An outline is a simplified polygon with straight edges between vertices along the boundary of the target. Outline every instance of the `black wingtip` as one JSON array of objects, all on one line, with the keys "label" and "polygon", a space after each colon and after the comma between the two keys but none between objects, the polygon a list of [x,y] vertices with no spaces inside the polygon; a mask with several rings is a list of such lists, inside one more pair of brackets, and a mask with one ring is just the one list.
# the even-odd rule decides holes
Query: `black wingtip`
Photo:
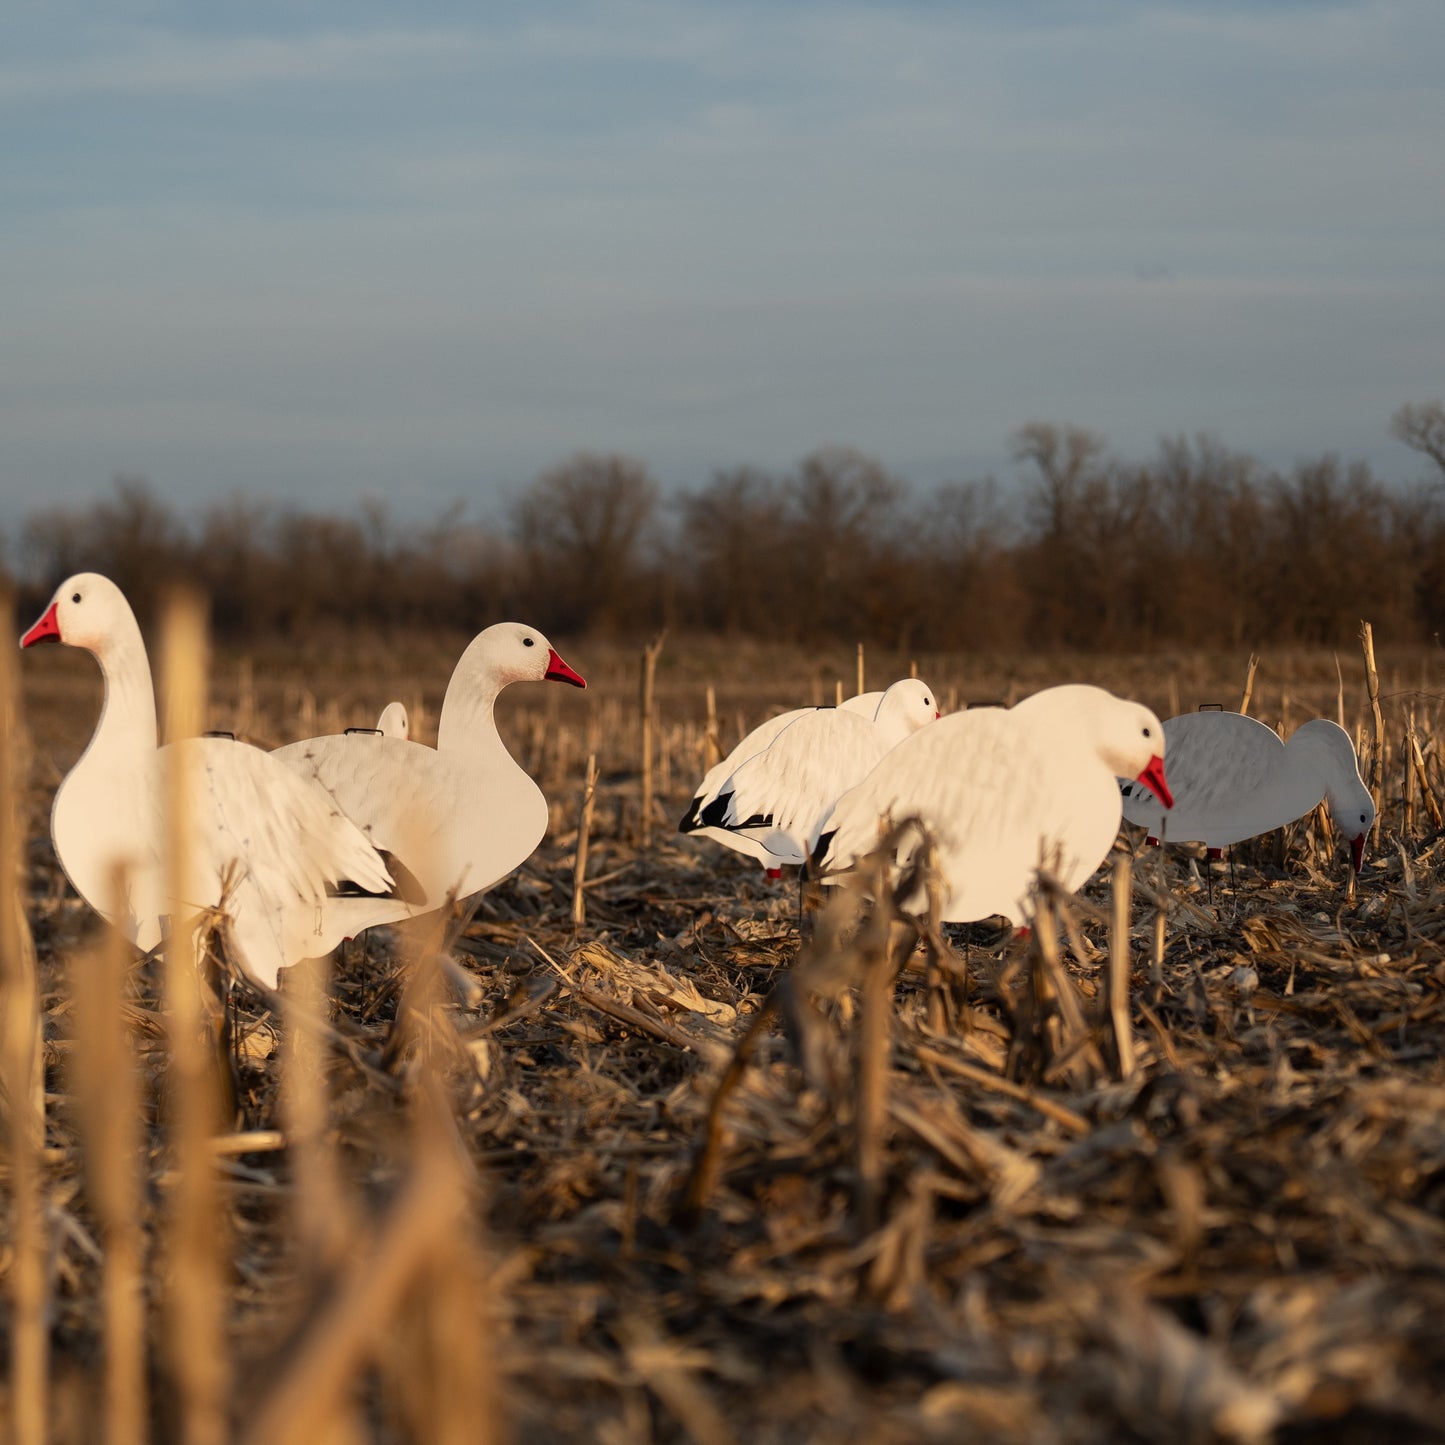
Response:
[{"label": "black wingtip", "polygon": [[832,840],[836,835],[836,828],[820,835],[810,855],[810,868],[813,873],[820,871],[830,848]]},{"label": "black wingtip", "polygon": [[682,833],[690,833],[702,826],[700,816],[701,795],[697,795],[691,801],[687,809],[677,825],[677,830]]},{"label": "black wingtip", "polygon": [[698,812],[698,826],[715,827],[727,827],[726,816],[733,797],[731,791],[720,794]]},{"label": "black wingtip", "polygon": [[376,849],[393,880],[394,886],[390,892],[376,892],[362,887],[353,880],[341,880],[333,891],[333,896],[346,897],[394,897],[413,906],[419,906],[426,902],[426,891],[414,873],[409,869],[392,853],[384,849]]},{"label": "black wingtip", "polygon": [[710,827],[733,831],[771,827],[773,823],[773,815],[758,813],[744,819],[730,819],[728,815],[734,802],[734,794],[729,791],[719,795],[698,812],[695,828]]},{"label": "black wingtip", "polygon": [[394,896],[414,907],[426,903],[426,890],[414,873],[394,854],[384,849],[377,849],[394,881]]}]

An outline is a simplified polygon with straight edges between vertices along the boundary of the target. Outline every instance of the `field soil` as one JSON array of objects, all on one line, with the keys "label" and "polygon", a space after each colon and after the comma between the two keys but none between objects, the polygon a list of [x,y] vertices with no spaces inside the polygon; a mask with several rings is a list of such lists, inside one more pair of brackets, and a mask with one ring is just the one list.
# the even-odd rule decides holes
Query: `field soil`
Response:
[{"label": "field soil", "polygon": [[[535,857],[443,929],[377,930],[338,952],[325,982],[321,1120],[311,1161],[291,1137],[283,1000],[233,987],[218,1070],[224,1107],[212,1153],[221,1343],[214,1361],[224,1438],[248,1438],[293,1395],[322,1402],[316,1439],[640,1441],[1363,1442],[1445,1440],[1445,838],[1430,805],[1445,793],[1439,750],[1445,674],[1438,652],[1379,653],[1384,729],[1377,749],[1360,653],[1267,655],[1252,678],[1250,712],[1273,725],[1338,714],[1380,765],[1384,810],[1359,880],[1321,813],[1211,863],[1198,848],[1149,849],[1126,829],[1111,864],[1028,940],[983,925],[924,938],[849,892],[825,905],[800,944],[798,884],[674,829],[709,755],[708,688],[722,750],[772,712],[855,690],[855,657],[670,637],[658,658],[649,820],[642,816],[639,648],[559,642],[590,688],[511,687],[498,711],[504,737],[550,798],[551,830]],[[24,906],[38,956],[43,1046],[48,1431],[56,1442],[100,1439],[107,1415],[106,1232],[97,1214],[79,1072],[76,998],[92,978],[99,926],[59,873],[48,837],[49,798],[91,731],[102,701],[93,661],[60,647],[22,658],[24,718],[31,742]],[[460,639],[336,639],[213,658],[210,723],[266,746],[374,720],[398,696],[428,742]],[[196,1371],[173,1331],[176,1169],[162,964],[129,958],[123,1014],[140,1077],[145,1413],[155,1439],[181,1438]],[[870,687],[917,669],[948,707],[1014,699],[1050,682],[1092,680],[1168,713],[1243,699],[1249,657],[1164,654],[1113,658],[867,657]],[[393,1229],[432,1150],[458,1166],[465,1206],[408,1253]],[[587,758],[597,764],[581,924],[574,920],[578,831]],[[1111,934],[1115,888],[1125,889],[1126,928]],[[1110,955],[1128,992],[1110,996]]]}]

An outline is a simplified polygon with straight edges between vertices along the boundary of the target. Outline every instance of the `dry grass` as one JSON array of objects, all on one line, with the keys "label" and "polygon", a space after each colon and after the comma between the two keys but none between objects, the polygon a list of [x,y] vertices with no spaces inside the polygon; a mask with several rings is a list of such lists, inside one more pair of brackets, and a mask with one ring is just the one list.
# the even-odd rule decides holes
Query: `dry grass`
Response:
[{"label": "dry grass", "polygon": [[[152,1439],[179,1439],[195,1388],[226,1378],[221,1435],[242,1440],[642,1440],[1355,1441],[1440,1439],[1445,1403],[1445,845],[1420,802],[1419,777],[1441,793],[1436,657],[1379,655],[1385,727],[1383,828],[1354,901],[1318,817],[1215,867],[1211,905],[1197,858],[1152,852],[1095,883],[1029,946],[915,936],[882,908],[865,917],[847,894],[825,913],[799,959],[794,886],[671,832],[707,749],[706,690],[713,684],[721,746],[775,707],[828,698],[855,661],[670,641],[657,662],[652,779],[660,810],[650,849],[640,847],[638,653],[562,646],[592,687],[510,690],[503,729],[553,801],[553,831],[534,859],[438,940],[424,927],[351,946],[328,978],[287,979],[283,1000],[244,997],[225,1069],[227,1125],[200,1165],[180,1161],[161,961],[132,966],[119,1005],[81,1011],[89,986],[114,999],[102,960],[81,956],[97,931],[57,874],[44,823],[50,791],[90,731],[99,701],[90,660],[59,650],[25,661],[26,715],[36,742],[24,898],[38,953],[47,1121],[37,1169],[45,1248],[27,1253],[23,1131],[7,1096],[4,1411],[15,1439],[36,1387],[34,1309],[24,1261],[40,1260],[51,1364],[40,1402],[52,1441],[92,1441],[143,1407]],[[213,671],[211,722],[274,743],[315,728],[367,723],[396,694],[432,729],[454,649],[446,639],[404,679],[343,656],[221,659]],[[1239,705],[1245,659],[919,659],[943,699],[1007,699],[1047,682],[1088,677],[1170,711],[1208,701]],[[226,1358],[187,1363],[170,1348],[177,1202],[199,1168],[211,1193]],[[1264,656],[1250,709],[1269,722],[1337,711],[1334,659]],[[100,1109],[80,1066],[100,1050],[123,1085],[116,1021],[136,1062],[136,1107]],[[596,756],[582,926],[574,922],[575,855],[587,756]],[[1342,658],[1347,724],[1369,714],[1359,656]],[[106,1326],[142,1312],[141,1354]],[[908,659],[868,659],[870,682],[908,673]],[[97,1179],[96,1163],[125,1128],[139,1136]],[[1405,767],[1410,708],[1424,769]]]}]

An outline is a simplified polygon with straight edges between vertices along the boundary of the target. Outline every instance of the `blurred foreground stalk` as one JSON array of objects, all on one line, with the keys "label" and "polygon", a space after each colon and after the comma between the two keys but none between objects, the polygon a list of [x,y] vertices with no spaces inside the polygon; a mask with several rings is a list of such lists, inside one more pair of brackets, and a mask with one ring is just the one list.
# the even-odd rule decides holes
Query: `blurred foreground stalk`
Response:
[{"label": "blurred foreground stalk", "polygon": [[35,954],[23,907],[26,750],[21,732],[15,649],[8,639],[15,636],[13,611],[7,598],[0,606],[0,1011],[0,1089],[3,1095],[13,1261],[7,1276],[11,1298],[9,1439],[17,1445],[39,1445],[45,1438],[48,1355],[46,1213],[41,1156],[45,1131],[44,1099]]},{"label": "blurred foreground stalk", "polygon": [[[186,919],[173,914],[165,948],[165,990],[170,1059],[166,1088],[175,1182],[170,1203],[167,1320],[168,1359],[176,1392],[181,1437],[190,1445],[221,1445],[227,1434],[225,1408],[229,1379],[221,1272],[227,1233],[209,1141],[221,1126],[217,1081],[204,1037],[206,1018],[198,963],[205,926],[194,932]],[[197,736],[203,727],[206,650],[202,607],[195,595],[181,592],[170,599],[163,618],[162,649],[164,736],[170,744]],[[187,859],[192,846],[191,789],[187,749],[171,746],[166,753],[165,786],[167,892],[172,901],[186,898]]]}]

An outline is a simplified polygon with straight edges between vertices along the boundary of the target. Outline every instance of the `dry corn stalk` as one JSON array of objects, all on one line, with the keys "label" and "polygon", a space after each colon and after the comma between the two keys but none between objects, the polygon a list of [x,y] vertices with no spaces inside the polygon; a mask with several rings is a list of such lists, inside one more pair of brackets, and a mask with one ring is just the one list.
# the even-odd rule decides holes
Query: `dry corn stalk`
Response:
[{"label": "dry corn stalk", "polygon": [[1122,852],[1116,855],[1113,867],[1111,931],[1106,993],[1109,1019],[1118,1074],[1120,1080],[1129,1080],[1135,1068],[1134,1048],[1128,1002],[1130,968],[1129,945],[1129,926],[1131,906],[1131,861],[1129,855]]},{"label": "dry corn stalk", "polygon": [[580,805],[575,856],[571,914],[574,930],[580,930],[585,922],[585,885],[589,846],[596,792],[597,772],[595,753],[588,757],[587,768]]},{"label": "dry corn stalk", "polygon": [[713,684],[708,684],[706,691],[706,720],[704,736],[703,761],[702,769],[704,773],[716,765],[723,755],[720,742],[715,690]]},{"label": "dry corn stalk", "polygon": [[1370,845],[1377,848],[1382,817],[1382,789],[1385,732],[1380,703],[1378,673],[1376,667],[1371,623],[1361,620],[1359,633],[1365,665],[1368,697],[1371,708],[1374,730],[1369,786],[1376,809],[1376,815]]},{"label": "dry corn stalk", "polygon": [[1260,660],[1257,654],[1251,653],[1248,664],[1246,678],[1239,710],[1241,714],[1248,715],[1249,708],[1256,671]]},{"label": "dry corn stalk", "polygon": [[1432,825],[1437,830],[1445,825],[1440,806],[1430,782],[1417,731],[1411,737],[1411,757],[1423,801],[1430,816]]},{"label": "dry corn stalk", "polygon": [[[47,1300],[48,1295],[45,1184],[41,1152],[44,1144],[45,1118],[35,954],[23,908],[22,863],[24,855],[22,790],[26,755],[20,730],[18,686],[13,648],[0,644],[0,1085],[4,1101],[4,1137],[12,1222],[12,1256],[7,1281],[11,1307],[9,1391],[10,1437],[19,1445],[41,1445],[46,1437],[48,1349]],[[13,619],[8,604],[0,607],[0,635],[14,636]]]},{"label": "dry corn stalk", "polygon": [[667,635],[665,629],[644,647],[641,665],[639,696],[641,731],[641,845],[644,850],[650,847],[651,839],[654,789],[653,766],[653,747],[656,722],[655,709],[655,683],[657,663]]},{"label": "dry corn stalk", "polygon": [[[193,1445],[220,1445],[226,1436],[225,1409],[229,1374],[224,1336],[224,1304],[221,1288],[221,1260],[226,1231],[209,1142],[220,1123],[215,1074],[202,1033],[206,1022],[197,960],[201,951],[186,920],[173,916],[165,949],[165,978],[171,1058],[167,1078],[175,1177],[169,1221],[168,1361],[175,1380],[183,1435]],[[163,668],[166,735],[172,742],[200,734],[204,717],[205,640],[200,602],[191,594],[172,596],[163,619]],[[185,898],[186,856],[192,844],[186,750],[173,747],[166,754],[167,892],[172,899]]]},{"label": "dry corn stalk", "polygon": [[310,958],[289,969],[283,999],[284,1026],[281,1095],[286,1140],[293,1169],[292,1212],[299,1275],[314,1284],[329,1278],[345,1257],[354,1221],[342,1184],[340,1166],[331,1137],[327,1080],[328,1042],[321,1024],[326,1015],[329,960]]},{"label": "dry corn stalk", "polygon": [[[109,928],[92,956],[80,955],[71,974],[77,1025],[74,1089],[78,1099],[86,1156],[86,1184],[99,1224],[103,1250],[102,1311],[105,1354],[104,1413],[106,1445],[139,1445],[146,1437],[146,1321],[144,1273],[146,1258],[140,1139],[141,1099],[134,1057],[135,1041],[127,1021],[124,981],[130,948],[120,930]],[[112,916],[124,916],[125,874],[117,868],[112,889]]]}]

